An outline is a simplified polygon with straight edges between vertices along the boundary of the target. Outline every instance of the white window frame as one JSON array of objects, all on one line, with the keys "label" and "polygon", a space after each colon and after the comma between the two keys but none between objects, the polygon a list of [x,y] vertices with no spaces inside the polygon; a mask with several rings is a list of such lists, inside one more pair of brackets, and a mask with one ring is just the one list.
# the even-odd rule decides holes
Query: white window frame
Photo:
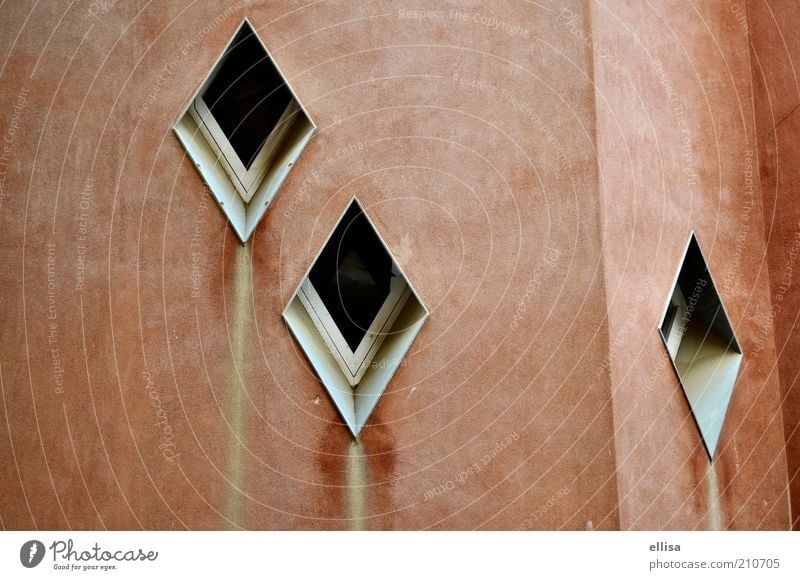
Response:
[{"label": "white window frame", "polygon": [[301,285],[298,296],[326,344],[330,352],[336,360],[352,387],[356,387],[369,366],[371,360],[385,339],[386,335],[404,306],[411,292],[400,271],[393,262],[389,294],[354,352],[351,348],[315,288],[309,277]]},{"label": "white window frame", "polygon": [[[301,108],[293,96],[276,125],[268,136],[248,170],[245,166],[221,128],[202,96],[213,82],[229,55],[227,55],[215,65],[214,72],[203,86],[189,108],[190,113],[207,142],[217,155],[218,160],[231,179],[232,183],[246,204],[250,201],[268,170],[290,126],[294,116]],[[272,65],[277,68],[260,39],[258,39]]]},{"label": "white window frame", "polygon": [[[284,320],[300,346],[352,435],[357,438],[395,374],[401,365],[425,322],[429,313],[399,264],[392,258],[393,272],[397,274],[393,279],[399,279],[400,284],[390,285],[390,295],[396,286],[405,287],[395,310],[385,321],[380,334],[370,336],[369,340],[375,339],[361,367],[362,372],[356,386],[342,360],[334,357],[335,351],[327,332],[320,331],[320,325],[313,318],[313,311],[303,299],[303,287],[310,278],[311,271],[336,230],[334,227],[296,289],[283,312]],[[337,221],[337,225],[341,222],[352,203],[357,203],[387,253],[392,257],[392,253],[362,205],[354,196]]]}]

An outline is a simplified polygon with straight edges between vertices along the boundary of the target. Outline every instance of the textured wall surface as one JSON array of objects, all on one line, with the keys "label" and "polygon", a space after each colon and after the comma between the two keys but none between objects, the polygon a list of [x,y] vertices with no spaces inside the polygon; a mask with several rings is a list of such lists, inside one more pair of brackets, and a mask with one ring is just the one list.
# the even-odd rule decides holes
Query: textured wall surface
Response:
[{"label": "textured wall surface", "polygon": [[[4,314],[0,337],[0,523],[6,528],[488,529],[785,528],[789,526],[784,420],[798,415],[785,409],[769,317],[780,258],[764,259],[771,221],[762,219],[752,81],[748,37],[730,3],[547,1],[449,2],[434,9],[424,2],[162,2],[19,2],[5,6],[0,31],[0,184],[0,308]],[[350,198],[359,198],[431,314],[357,442],[353,440],[280,315]],[[319,129],[247,245],[241,246],[171,129],[244,17],[250,20]],[[715,461],[711,465],[656,328],[690,230],[697,232],[746,357]]]},{"label": "textured wall surface", "polygon": [[[785,528],[787,524],[786,474],[779,392],[771,330],[765,337],[759,317],[769,313],[771,306],[764,248],[747,34],[726,2],[705,2],[691,6],[683,2],[665,2],[648,6],[636,1],[593,6],[592,18],[597,47],[594,61],[597,85],[599,161],[605,211],[606,252],[613,383],[621,522],[622,528],[737,529]],[[694,230],[745,357],[712,466],[657,328],[689,236]]]},{"label": "textured wall surface", "polygon": [[762,317],[765,326],[774,328],[777,365],[772,371],[780,377],[783,417],[791,498],[793,530],[800,526],[800,391],[796,383],[799,370],[797,352],[800,345],[797,329],[800,306],[796,288],[800,280],[800,210],[797,203],[797,192],[800,185],[800,144],[797,138],[800,122],[796,109],[800,103],[800,86],[798,82],[798,68],[800,64],[800,9],[794,1],[759,1],[747,3],[751,42],[751,62],[755,100],[759,166],[764,204],[764,236],[767,241],[767,251],[774,316]]}]

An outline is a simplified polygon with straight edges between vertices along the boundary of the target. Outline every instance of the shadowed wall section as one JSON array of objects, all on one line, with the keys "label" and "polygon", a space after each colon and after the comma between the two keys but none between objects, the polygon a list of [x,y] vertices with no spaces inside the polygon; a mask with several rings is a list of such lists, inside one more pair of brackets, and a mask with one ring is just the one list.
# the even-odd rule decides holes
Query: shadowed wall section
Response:
[{"label": "shadowed wall section", "polygon": [[772,307],[770,311],[759,313],[761,324],[774,332],[778,363],[772,372],[780,377],[782,408],[792,512],[793,529],[800,527],[800,389],[798,385],[800,336],[797,331],[800,306],[797,289],[800,284],[800,210],[797,203],[797,193],[800,186],[800,140],[800,117],[797,110],[800,100],[799,68],[800,62],[800,12],[796,3],[784,0],[766,1],[747,1],[747,19],[751,42],[751,58],[758,143],[756,175],[760,177],[763,195],[763,234],[767,242],[766,253],[770,276]]}]

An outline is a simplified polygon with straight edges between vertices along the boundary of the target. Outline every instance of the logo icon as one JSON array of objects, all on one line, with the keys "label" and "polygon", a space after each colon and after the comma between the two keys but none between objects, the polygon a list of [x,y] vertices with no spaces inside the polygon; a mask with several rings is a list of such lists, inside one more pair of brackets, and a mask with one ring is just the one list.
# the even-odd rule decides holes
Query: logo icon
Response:
[{"label": "logo icon", "polygon": [[20,550],[20,560],[23,566],[27,568],[33,568],[40,564],[45,555],[45,547],[43,543],[37,540],[30,540],[23,544]]}]

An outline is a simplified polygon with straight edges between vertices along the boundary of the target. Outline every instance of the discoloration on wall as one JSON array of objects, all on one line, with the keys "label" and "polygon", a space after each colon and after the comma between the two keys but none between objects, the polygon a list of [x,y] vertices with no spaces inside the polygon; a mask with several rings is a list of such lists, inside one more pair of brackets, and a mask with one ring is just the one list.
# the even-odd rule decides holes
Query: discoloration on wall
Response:
[{"label": "discoloration on wall", "polygon": [[720,486],[715,467],[713,463],[709,463],[705,479],[707,496],[708,514],[708,521],[706,529],[711,530],[723,530],[725,520],[722,511],[722,506],[720,496]]},{"label": "discoloration on wall", "polygon": [[345,480],[347,488],[347,504],[346,513],[350,530],[363,530],[368,528],[365,521],[369,508],[369,494],[367,470],[367,462],[361,446],[358,441],[354,439],[349,446],[345,464]]},{"label": "discoloration on wall", "polygon": [[244,484],[247,465],[247,456],[244,447],[248,445],[246,418],[247,388],[240,371],[240,365],[244,365],[251,352],[250,344],[249,323],[252,317],[253,302],[250,253],[244,244],[235,250],[235,259],[231,265],[230,294],[231,298],[229,336],[232,358],[232,365],[226,386],[229,390],[225,412],[231,430],[228,436],[228,463],[226,471],[226,478],[230,483],[226,505],[226,517],[235,524],[239,520],[243,496],[241,488]]}]

